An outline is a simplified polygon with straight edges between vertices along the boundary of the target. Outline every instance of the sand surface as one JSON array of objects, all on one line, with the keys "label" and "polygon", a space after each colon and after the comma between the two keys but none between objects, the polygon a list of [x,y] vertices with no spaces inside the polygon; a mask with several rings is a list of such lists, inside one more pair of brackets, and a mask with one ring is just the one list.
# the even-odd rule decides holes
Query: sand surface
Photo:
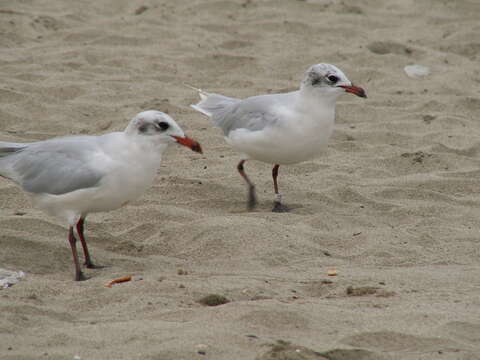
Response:
[{"label": "sand surface", "polygon": [[[25,272],[25,277],[11,288],[0,290],[0,359],[312,359],[349,360],[386,359],[480,359],[480,3],[476,0],[439,1],[255,0],[196,1],[112,0],[106,1],[12,0],[0,2],[0,141],[31,141],[72,134],[96,134],[120,130],[141,110],[156,109],[170,113],[189,135],[201,142],[205,151],[203,157],[180,147],[169,148],[154,186],[140,199],[116,211],[88,216],[86,230],[94,261],[105,268],[86,271],[89,281],[72,282],[73,269],[65,224],[31,207],[29,200],[12,182],[0,179],[0,268]],[[183,82],[237,98],[296,89],[306,67],[321,61],[335,64],[368,93],[368,100],[345,94],[338,103],[335,133],[323,158],[280,169],[280,185],[286,203],[295,209],[289,214],[270,213],[273,197],[270,165],[252,161],[245,166],[257,188],[261,206],[254,212],[245,212],[246,189],[234,166],[241,157],[228,148],[219,130],[211,127],[209,120],[188,107],[198,98]],[[430,67],[431,74],[421,79],[408,78],[402,68],[413,63]],[[196,301],[208,294],[222,294],[231,302],[217,307],[205,307]],[[106,288],[104,282],[130,274],[138,280]],[[337,276],[327,276],[329,269],[336,269]]]}]

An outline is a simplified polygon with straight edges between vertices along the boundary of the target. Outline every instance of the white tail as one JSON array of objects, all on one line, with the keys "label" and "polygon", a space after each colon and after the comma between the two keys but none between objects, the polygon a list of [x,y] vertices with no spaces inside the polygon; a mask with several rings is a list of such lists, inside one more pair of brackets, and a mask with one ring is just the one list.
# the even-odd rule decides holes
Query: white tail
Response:
[{"label": "white tail", "polygon": [[185,83],[183,83],[183,85],[198,92],[202,100],[208,97],[209,93],[206,92],[199,88],[197,88],[189,84]]},{"label": "white tail", "polygon": [[192,108],[207,116],[211,117],[212,116],[211,112],[210,112],[205,109],[201,107],[203,102],[207,99],[210,94],[206,92],[199,88],[197,88],[189,84],[185,83],[183,83],[183,85],[198,92],[199,95],[201,99],[200,102],[194,105],[190,105]]},{"label": "white tail", "polygon": [[203,114],[209,117],[213,121],[214,125],[221,128],[224,132],[228,131],[228,116],[230,109],[241,101],[241,100],[213,93],[209,93],[202,90],[194,87],[187,84],[184,85],[197,91],[201,99],[197,104],[189,105],[194,109]]}]

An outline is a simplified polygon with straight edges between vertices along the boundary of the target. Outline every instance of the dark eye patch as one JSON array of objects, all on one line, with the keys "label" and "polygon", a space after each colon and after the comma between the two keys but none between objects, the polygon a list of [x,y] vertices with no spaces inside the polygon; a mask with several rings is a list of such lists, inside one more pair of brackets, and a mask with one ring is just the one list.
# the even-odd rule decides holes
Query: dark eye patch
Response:
[{"label": "dark eye patch", "polygon": [[313,77],[315,78],[312,78],[311,83],[313,86],[317,85],[321,83],[321,79],[317,77]]},{"label": "dark eye patch", "polygon": [[138,131],[141,133],[145,133],[147,132],[149,127],[147,123],[143,123],[138,127]]}]

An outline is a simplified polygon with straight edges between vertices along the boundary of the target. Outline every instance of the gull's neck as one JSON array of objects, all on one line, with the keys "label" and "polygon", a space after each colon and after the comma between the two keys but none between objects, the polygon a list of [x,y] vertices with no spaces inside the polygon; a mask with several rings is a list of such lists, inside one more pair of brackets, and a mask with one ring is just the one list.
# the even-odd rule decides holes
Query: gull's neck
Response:
[{"label": "gull's neck", "polygon": [[302,87],[298,92],[296,107],[299,111],[304,112],[326,113],[330,113],[334,114],[336,101],[339,95],[335,93],[319,93],[313,89],[307,88]]},{"label": "gull's neck", "polygon": [[299,96],[298,100],[301,104],[306,103],[306,105],[317,104],[323,107],[335,107],[339,93],[329,93],[325,92],[321,93],[314,89],[302,87],[299,91]]},{"label": "gull's neck", "polygon": [[123,131],[126,136],[136,136],[138,131],[137,128],[136,124],[135,124],[134,120],[132,120]]},{"label": "gull's neck", "polygon": [[138,134],[138,130],[132,126],[128,126],[123,132],[117,133],[122,137],[123,141],[118,142],[117,146],[121,147],[117,151],[123,154],[124,151],[134,153],[143,153],[143,157],[147,158],[150,157],[159,157],[162,152],[167,148],[168,144],[163,142],[159,142],[158,139],[154,138],[153,136],[149,136]]}]

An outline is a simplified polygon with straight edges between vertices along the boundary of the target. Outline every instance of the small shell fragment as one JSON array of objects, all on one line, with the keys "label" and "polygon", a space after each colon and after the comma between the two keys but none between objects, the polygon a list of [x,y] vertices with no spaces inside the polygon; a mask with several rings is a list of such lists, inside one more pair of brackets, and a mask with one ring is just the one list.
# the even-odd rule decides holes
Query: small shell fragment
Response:
[{"label": "small shell fragment", "polygon": [[413,65],[409,65],[404,67],[404,70],[407,75],[408,76],[412,78],[419,78],[430,75],[430,70],[428,67],[416,64]]},{"label": "small shell fragment", "polygon": [[327,271],[327,275],[330,276],[336,276],[337,274],[337,273],[336,269],[330,269]]}]

